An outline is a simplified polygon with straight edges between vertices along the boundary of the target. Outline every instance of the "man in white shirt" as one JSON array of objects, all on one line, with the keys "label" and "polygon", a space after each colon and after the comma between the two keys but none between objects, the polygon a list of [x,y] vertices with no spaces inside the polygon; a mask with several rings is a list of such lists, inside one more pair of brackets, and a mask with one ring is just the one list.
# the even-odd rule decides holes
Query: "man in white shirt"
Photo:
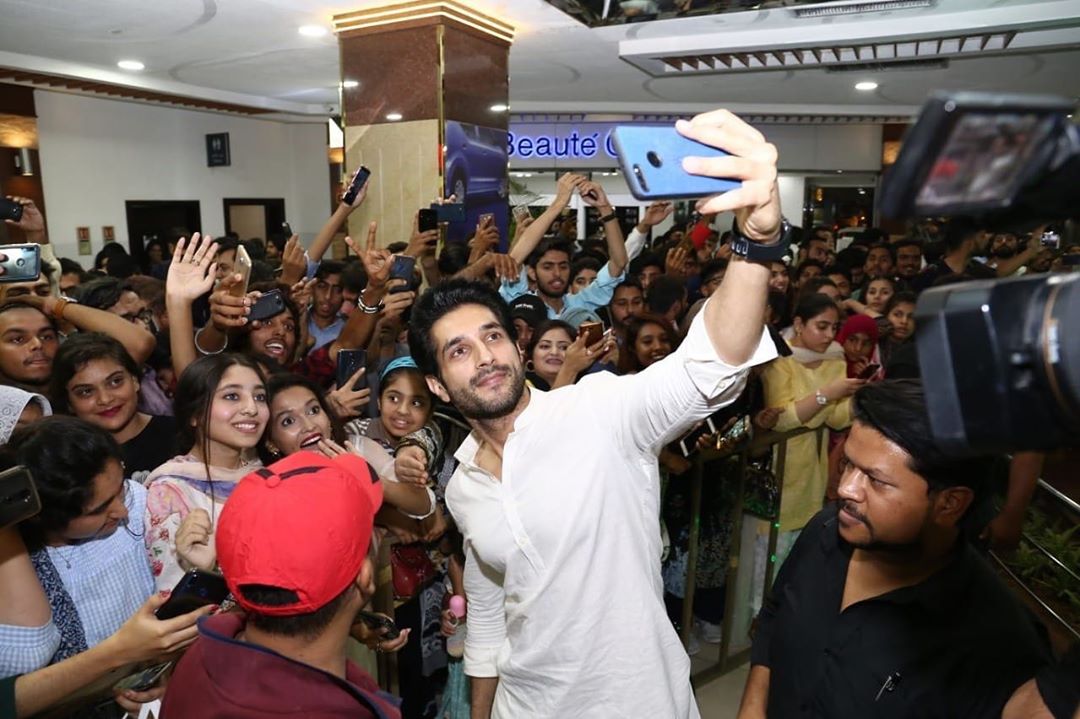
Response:
[{"label": "man in white shirt", "polygon": [[[433,392],[459,409],[473,429],[456,454],[460,464],[448,486],[445,499],[465,539],[468,621],[464,669],[472,678],[472,718],[565,717],[699,717],[689,679],[689,661],[665,612],[660,571],[659,486],[657,455],[663,445],[740,394],[748,367],[771,360],[777,352],[763,325],[769,265],[734,259],[722,283],[676,352],[637,375],[592,374],[576,385],[548,393],[526,388],[508,309],[488,285],[453,280],[427,292],[413,309],[409,345]],[[757,131],[722,109],[676,125],[680,133],[729,152],[730,157],[688,159],[683,168],[698,174],[742,179],[743,187],[702,202],[705,212],[734,211],[740,231],[754,244],[784,240],[776,182],[776,150]]]}]

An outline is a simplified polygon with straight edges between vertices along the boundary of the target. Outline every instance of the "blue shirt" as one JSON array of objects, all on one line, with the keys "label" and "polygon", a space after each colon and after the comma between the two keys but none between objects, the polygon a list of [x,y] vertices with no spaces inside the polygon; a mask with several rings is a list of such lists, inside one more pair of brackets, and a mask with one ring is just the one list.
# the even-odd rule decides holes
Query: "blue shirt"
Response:
[{"label": "blue shirt", "polygon": [[[110,536],[80,544],[46,548],[48,554],[74,604],[83,627],[88,647],[93,647],[117,631],[124,622],[133,615],[155,590],[144,537],[144,521],[147,492],[141,484],[128,480],[125,501],[128,511],[128,526],[117,528]],[[29,673],[47,665],[61,643],[59,631],[51,617],[49,622],[40,627],[0,625],[0,677]]]},{"label": "blue shirt", "polygon": [[318,327],[314,320],[314,316],[309,316],[308,327],[309,334],[314,340],[314,344],[310,350],[313,351],[337,339],[345,325],[346,319],[339,314],[335,321],[325,328]]},{"label": "blue shirt", "polygon": [[[594,311],[609,304],[615,289],[625,278],[625,272],[617,277],[612,277],[609,270],[609,264],[605,263],[592,283],[578,294],[567,293],[563,298],[563,310],[558,312],[545,302],[549,319],[558,319],[563,312],[578,308],[583,308]],[[529,291],[527,274],[523,267],[517,281],[512,283],[503,280],[498,291],[503,299],[509,303],[523,294],[537,294]]]}]

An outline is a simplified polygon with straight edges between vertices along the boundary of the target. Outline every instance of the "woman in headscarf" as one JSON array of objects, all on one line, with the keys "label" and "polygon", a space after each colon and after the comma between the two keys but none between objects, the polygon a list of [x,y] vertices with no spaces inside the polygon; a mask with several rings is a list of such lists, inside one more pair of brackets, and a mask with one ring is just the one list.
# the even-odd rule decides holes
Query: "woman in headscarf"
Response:
[{"label": "woman in headscarf", "polygon": [[47,416],[52,415],[52,409],[48,400],[42,395],[28,392],[12,386],[0,385],[0,445],[6,444],[15,430]]}]

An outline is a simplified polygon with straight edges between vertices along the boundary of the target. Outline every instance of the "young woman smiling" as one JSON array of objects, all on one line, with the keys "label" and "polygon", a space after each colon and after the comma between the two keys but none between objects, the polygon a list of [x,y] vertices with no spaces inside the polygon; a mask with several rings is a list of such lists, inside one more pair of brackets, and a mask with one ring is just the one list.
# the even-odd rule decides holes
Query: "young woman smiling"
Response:
[{"label": "young woman smiling", "polygon": [[211,570],[216,564],[213,529],[217,514],[239,480],[261,465],[255,451],[269,418],[265,380],[256,362],[245,355],[223,354],[201,358],[190,364],[180,378],[176,392],[175,411],[180,446],[188,452],[171,460],[154,470],[147,479],[147,544],[158,590],[171,590],[184,572],[192,568]]},{"label": "young woman smiling", "polygon": [[57,412],[74,415],[108,431],[121,446],[127,476],[140,483],[155,468],[175,455],[175,418],[151,415],[137,411],[140,385],[138,367],[126,350],[118,341],[102,333],[77,333],[64,342],[55,356],[52,378],[52,402]]}]

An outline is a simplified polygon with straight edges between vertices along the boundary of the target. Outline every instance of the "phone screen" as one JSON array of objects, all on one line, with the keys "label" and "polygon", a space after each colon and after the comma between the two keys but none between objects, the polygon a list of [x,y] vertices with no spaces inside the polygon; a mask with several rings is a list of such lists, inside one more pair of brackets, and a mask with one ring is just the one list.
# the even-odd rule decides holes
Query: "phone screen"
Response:
[{"label": "phone screen", "polygon": [[425,232],[438,229],[438,217],[436,211],[431,209],[420,209],[418,215],[418,231]]}]

